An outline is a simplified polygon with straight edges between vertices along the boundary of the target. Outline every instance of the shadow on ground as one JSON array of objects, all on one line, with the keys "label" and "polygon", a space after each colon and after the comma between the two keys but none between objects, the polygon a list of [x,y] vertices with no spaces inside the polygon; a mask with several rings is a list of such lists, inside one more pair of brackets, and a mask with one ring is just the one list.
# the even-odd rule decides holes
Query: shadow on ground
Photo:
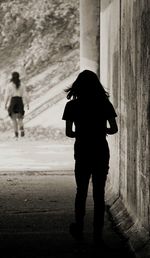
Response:
[{"label": "shadow on ground", "polygon": [[0,204],[1,208],[0,213],[0,250],[2,258],[8,257],[11,258],[24,258],[66,257],[64,258],[84,257],[88,258],[93,257],[113,257],[132,258],[134,257],[129,249],[126,241],[117,234],[107,212],[105,218],[104,239],[106,246],[94,246],[92,236],[92,213],[93,209],[92,194],[92,188],[90,184],[88,199],[87,200],[87,212],[85,220],[85,231],[84,240],[82,243],[77,242],[69,235],[69,224],[73,221],[74,207],[75,183],[73,173],[68,174],[60,173],[39,173],[21,174],[6,174],[0,176]]}]

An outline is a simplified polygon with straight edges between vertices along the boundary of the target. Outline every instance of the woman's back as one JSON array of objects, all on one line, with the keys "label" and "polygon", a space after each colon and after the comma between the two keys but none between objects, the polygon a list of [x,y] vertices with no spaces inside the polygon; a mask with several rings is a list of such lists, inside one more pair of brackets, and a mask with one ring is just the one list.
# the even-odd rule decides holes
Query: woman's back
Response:
[{"label": "woman's back", "polygon": [[72,100],[67,103],[66,110],[65,112],[67,117],[73,121],[74,121],[76,134],[76,138],[80,139],[81,141],[88,138],[88,139],[93,141],[93,139],[104,139],[106,135],[106,125],[107,121],[110,117],[114,115],[116,116],[116,114],[112,105],[110,101],[107,99],[99,100],[101,99],[96,99],[93,101],[88,100],[84,101],[83,102],[80,98],[78,99]]},{"label": "woman's back", "polygon": [[[113,119],[117,116],[113,107],[113,106],[109,100],[109,96],[101,84],[96,74],[89,70],[85,70],[80,73],[70,88],[66,90],[67,94],[67,98],[72,100],[67,102],[64,112],[63,117],[64,120],[68,121],[66,124],[66,128],[67,136],[76,138],[75,145],[75,156],[81,157],[86,156],[93,156],[97,153],[101,152],[107,144],[106,140],[106,136],[109,131],[109,128],[107,128],[107,121],[111,121]],[[75,128],[75,132],[72,132],[72,126],[74,122]]]},{"label": "woman's back", "polygon": [[22,83],[19,87],[18,89],[15,84],[12,82],[10,82],[8,86],[9,93],[10,97],[15,97],[16,96],[20,97],[24,97],[24,87],[23,89]]}]

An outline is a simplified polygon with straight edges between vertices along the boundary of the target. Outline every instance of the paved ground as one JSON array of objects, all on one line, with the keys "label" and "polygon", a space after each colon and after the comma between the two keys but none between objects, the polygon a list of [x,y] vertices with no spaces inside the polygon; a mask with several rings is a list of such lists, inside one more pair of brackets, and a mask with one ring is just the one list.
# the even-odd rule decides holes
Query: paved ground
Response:
[{"label": "paved ground", "polygon": [[12,138],[5,141],[0,141],[0,173],[6,171],[32,171],[61,170],[69,170],[74,168],[73,149],[73,144],[62,144],[64,143],[59,144],[54,141],[50,140],[38,141],[24,138],[20,138],[17,140]]},{"label": "paved ground", "polygon": [[70,222],[73,222],[74,212],[75,183],[74,181],[73,168],[74,164],[73,157],[73,146],[65,145],[57,145],[47,142],[30,142],[25,140],[1,142],[0,147],[0,253],[0,257],[17,258],[43,258],[48,257],[52,258],[59,257],[79,258],[84,257],[88,258],[93,257],[123,257],[134,258],[129,250],[127,244],[115,231],[107,212],[106,214],[105,221],[104,240],[108,247],[97,248],[93,245],[92,232],[92,212],[93,208],[92,195],[92,189],[90,185],[87,203],[87,212],[85,220],[85,238],[83,243],[76,243],[70,235],[68,230]]},{"label": "paved ground", "polygon": [[92,236],[92,210],[93,208],[91,190],[91,185],[90,185],[87,203],[87,211],[85,223],[85,239],[83,243],[76,243],[70,235],[68,230],[69,224],[73,219],[73,209],[75,190],[75,184],[72,172],[63,173],[58,171],[48,173],[30,172],[30,174],[24,173],[14,175],[10,173],[0,176],[0,228],[0,249],[2,258],[7,257],[11,258],[22,257],[30,258],[31,257],[39,258],[50,257],[88,257],[133,257],[129,251],[126,243],[115,231],[107,213],[106,212],[105,223],[104,240],[108,246],[104,248],[94,248]]}]

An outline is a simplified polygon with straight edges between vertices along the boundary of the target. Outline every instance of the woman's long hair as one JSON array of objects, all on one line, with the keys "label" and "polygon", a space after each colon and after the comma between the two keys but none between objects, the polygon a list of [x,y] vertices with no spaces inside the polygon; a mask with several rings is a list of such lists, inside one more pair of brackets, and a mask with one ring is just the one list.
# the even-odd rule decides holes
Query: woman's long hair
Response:
[{"label": "woman's long hair", "polygon": [[71,99],[71,98],[75,99],[78,98],[82,98],[82,100],[87,99],[105,99],[109,97],[109,95],[100,82],[98,76],[93,72],[89,70],[85,70],[80,73],[79,74],[77,78],[73,83],[71,87],[66,89],[65,92],[69,94],[67,94],[67,99]]},{"label": "woman's long hair", "polygon": [[9,80],[15,84],[17,89],[20,87],[20,78],[18,77],[20,77],[18,72],[13,72],[12,74],[12,78]]}]

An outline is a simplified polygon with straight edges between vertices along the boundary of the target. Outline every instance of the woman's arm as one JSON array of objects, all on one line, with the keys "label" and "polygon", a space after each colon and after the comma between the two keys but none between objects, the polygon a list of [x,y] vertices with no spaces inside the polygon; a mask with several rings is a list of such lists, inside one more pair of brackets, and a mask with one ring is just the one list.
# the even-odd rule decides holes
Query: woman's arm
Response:
[{"label": "woman's arm", "polygon": [[114,134],[118,132],[118,127],[116,122],[115,117],[109,119],[108,120],[110,127],[108,128],[106,128],[106,134],[110,134],[110,135]]},{"label": "woman's arm", "polygon": [[8,107],[8,105],[10,101],[11,96],[10,98],[11,92],[11,87],[10,89],[9,84],[6,89],[4,99],[4,105],[6,110]]},{"label": "woman's arm", "polygon": [[5,109],[9,108],[8,107],[9,98],[8,96],[5,100]]},{"label": "woman's arm", "polygon": [[67,120],[66,121],[66,136],[70,137],[71,138],[75,138],[75,132],[73,130],[73,121]]},{"label": "woman's arm", "polygon": [[6,85],[6,86],[4,98],[4,103],[5,109],[8,109],[8,105],[10,104],[10,101],[12,97],[12,86],[10,82],[7,84]]}]

